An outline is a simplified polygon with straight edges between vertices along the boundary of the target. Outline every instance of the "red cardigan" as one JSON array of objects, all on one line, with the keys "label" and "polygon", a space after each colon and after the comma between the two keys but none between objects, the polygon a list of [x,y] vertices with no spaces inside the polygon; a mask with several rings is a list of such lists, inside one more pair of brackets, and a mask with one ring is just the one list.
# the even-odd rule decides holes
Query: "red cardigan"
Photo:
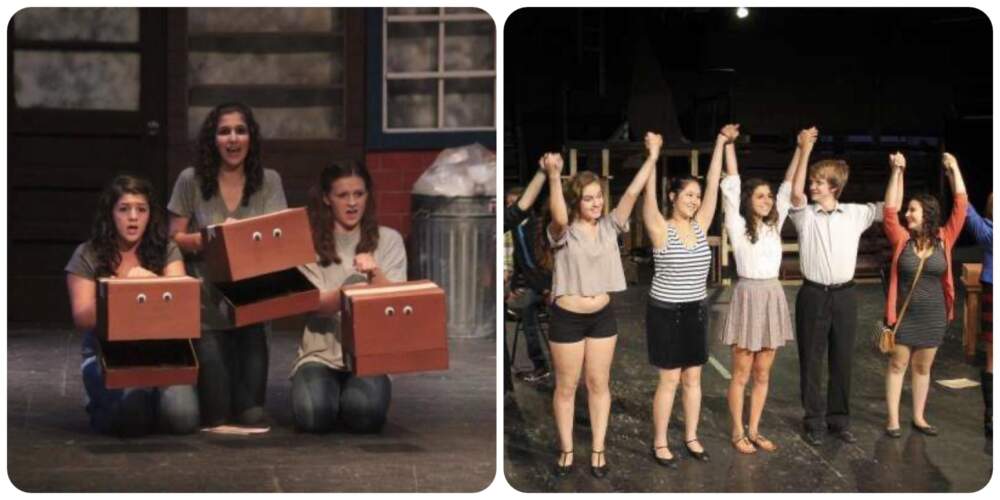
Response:
[{"label": "red cardigan", "polygon": [[[947,265],[946,272],[942,278],[942,285],[944,292],[948,321],[952,320],[954,315],[954,302],[955,296],[952,272],[952,249],[965,222],[968,199],[967,194],[956,194],[954,198],[952,211],[949,220],[939,229],[939,236],[944,245],[944,253]],[[887,324],[894,325],[897,317],[898,261],[910,238],[909,232],[900,222],[898,214],[899,208],[884,206],[883,227],[893,249],[892,263],[885,312]]]}]

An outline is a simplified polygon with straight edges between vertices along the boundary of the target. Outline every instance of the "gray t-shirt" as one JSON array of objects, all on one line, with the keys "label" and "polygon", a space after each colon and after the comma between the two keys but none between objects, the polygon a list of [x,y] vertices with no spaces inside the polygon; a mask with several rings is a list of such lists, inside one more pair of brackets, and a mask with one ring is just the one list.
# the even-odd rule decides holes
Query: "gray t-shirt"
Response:
[{"label": "gray t-shirt", "polygon": [[[226,218],[243,219],[287,209],[287,205],[280,176],[276,171],[264,168],[264,178],[260,189],[250,196],[248,205],[239,204],[235,211],[230,213],[218,191],[208,201],[202,197],[199,181],[193,167],[188,167],[180,173],[173,189],[167,208],[174,215],[190,218],[186,232],[199,232],[203,227],[224,222]],[[224,313],[224,299],[220,292],[205,279],[204,262],[197,259],[187,260],[187,273],[193,277],[202,278],[201,303],[201,321],[203,330],[223,330],[231,327]]]},{"label": "gray t-shirt", "polygon": [[619,224],[612,213],[601,217],[597,224],[597,238],[593,239],[577,227],[577,223],[570,223],[558,241],[545,229],[554,250],[554,266],[552,292],[554,298],[566,295],[595,296],[603,293],[622,291],[627,289],[617,241],[618,234],[628,231],[628,221],[623,225]]},{"label": "gray t-shirt", "polygon": [[[99,265],[97,253],[89,241],[78,245],[64,269],[68,273],[92,280],[98,280],[97,269]],[[97,341],[94,331],[89,331],[84,333],[81,351],[84,358],[94,356],[97,351]],[[182,260],[183,256],[178,246],[172,240],[167,243],[167,255],[165,264]]]},{"label": "gray t-shirt", "polygon": [[[341,315],[331,316],[319,313],[311,313],[308,317],[296,360],[292,369],[292,376],[303,363],[316,362],[337,370],[344,370],[345,366],[342,350],[339,324]],[[324,267],[316,263],[304,265],[299,268],[308,279],[318,288],[323,291],[339,289],[349,277],[356,273],[353,267],[356,246],[360,240],[360,230],[356,229],[349,234],[336,234],[336,248],[341,260],[340,264],[331,262],[329,266]],[[378,245],[373,256],[388,280],[396,282],[407,281],[407,261],[404,242],[400,233],[388,227],[380,226]]]}]

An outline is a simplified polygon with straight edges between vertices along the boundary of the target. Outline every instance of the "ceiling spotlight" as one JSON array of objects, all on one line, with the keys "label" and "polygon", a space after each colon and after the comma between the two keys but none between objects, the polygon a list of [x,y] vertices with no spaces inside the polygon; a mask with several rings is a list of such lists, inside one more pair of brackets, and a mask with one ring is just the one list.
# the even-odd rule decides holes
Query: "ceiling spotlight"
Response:
[{"label": "ceiling spotlight", "polygon": [[736,9],[736,14],[738,18],[743,19],[748,17],[749,15],[749,9],[745,7],[740,7]]}]

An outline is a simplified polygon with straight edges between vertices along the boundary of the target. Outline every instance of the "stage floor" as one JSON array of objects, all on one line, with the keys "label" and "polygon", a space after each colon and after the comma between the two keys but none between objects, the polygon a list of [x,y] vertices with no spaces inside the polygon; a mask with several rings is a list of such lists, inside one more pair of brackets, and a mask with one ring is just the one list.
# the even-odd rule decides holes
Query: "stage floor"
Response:
[{"label": "stage floor", "polygon": [[[828,435],[821,446],[812,447],[802,440],[798,364],[795,344],[787,345],[777,353],[760,432],[780,446],[776,452],[739,455],[730,445],[729,413],[726,398],[730,360],[729,350],[716,339],[728,306],[730,288],[710,289],[712,303],[710,321],[710,362],[703,367],[703,398],[699,436],[712,457],[709,463],[696,462],[683,452],[683,413],[678,390],[669,431],[670,450],[681,459],[677,470],[663,469],[651,459],[651,401],[658,375],[647,361],[644,321],[647,286],[633,286],[612,298],[620,330],[611,377],[612,408],[606,447],[610,471],[606,479],[595,479],[589,474],[590,431],[583,385],[577,395],[574,436],[575,469],[569,476],[556,480],[552,474],[558,447],[551,411],[551,379],[544,385],[529,385],[515,379],[514,403],[504,408],[504,471],[509,484],[523,492],[579,491],[600,492],[972,492],[984,487],[992,475],[992,458],[985,445],[980,386],[953,391],[936,383],[941,379],[969,378],[979,383],[978,369],[965,361],[961,353],[960,321],[954,322],[934,365],[926,419],[941,430],[938,437],[926,437],[911,429],[911,398],[908,375],[901,402],[903,438],[890,440],[883,433],[885,415],[884,388],[885,359],[873,353],[867,342],[867,328],[882,314],[881,284],[859,286],[859,327],[852,383],[852,430],[859,440],[850,446]],[[517,369],[531,367],[521,340],[516,358]],[[797,287],[784,288],[793,312]]]},{"label": "stage floor", "polygon": [[360,435],[339,431],[324,435],[301,434],[292,429],[289,370],[299,341],[297,332],[274,332],[271,341],[267,408],[275,424],[269,433],[258,436],[226,436],[199,434],[184,436],[157,435],[127,440],[97,435],[89,428],[80,376],[79,334],[67,331],[17,330],[8,332],[7,439],[7,476],[18,489],[34,492],[476,492],[488,486],[496,477],[496,429],[495,339],[453,340],[450,344],[451,369],[445,372],[393,376],[391,405],[387,425],[380,435]]}]

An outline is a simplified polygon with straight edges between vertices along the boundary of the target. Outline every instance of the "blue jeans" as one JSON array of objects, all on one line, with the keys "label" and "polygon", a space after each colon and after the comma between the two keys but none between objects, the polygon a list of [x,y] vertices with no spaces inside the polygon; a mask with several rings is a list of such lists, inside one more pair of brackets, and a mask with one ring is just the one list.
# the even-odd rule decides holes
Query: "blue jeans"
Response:
[{"label": "blue jeans", "polygon": [[292,394],[294,425],[300,431],[319,433],[331,431],[338,418],[352,431],[369,433],[380,431],[386,421],[391,395],[391,384],[387,376],[357,377],[348,372],[334,370],[320,363],[309,362],[304,364],[295,372],[292,382]]},{"label": "blue jeans", "polygon": [[199,425],[199,411],[198,398],[194,387],[189,385],[152,388],[107,389],[100,361],[92,356],[85,359],[81,366],[82,378],[88,400],[86,409],[90,417],[90,425],[96,432],[124,437],[136,437],[156,432],[175,434],[187,434],[195,432]]},{"label": "blue jeans", "polygon": [[218,331],[207,330],[202,332],[202,338],[193,341],[200,365],[198,377],[198,394],[202,420],[206,426],[217,426],[234,420],[238,423],[249,425],[259,424],[263,419],[269,356],[267,335],[264,324],[256,324],[230,330]]},{"label": "blue jeans", "polygon": [[507,306],[519,314],[522,324],[528,355],[535,369],[543,369],[548,370],[548,363],[542,346],[538,318],[542,305],[542,296],[531,288],[520,288],[518,297],[508,301]]}]

